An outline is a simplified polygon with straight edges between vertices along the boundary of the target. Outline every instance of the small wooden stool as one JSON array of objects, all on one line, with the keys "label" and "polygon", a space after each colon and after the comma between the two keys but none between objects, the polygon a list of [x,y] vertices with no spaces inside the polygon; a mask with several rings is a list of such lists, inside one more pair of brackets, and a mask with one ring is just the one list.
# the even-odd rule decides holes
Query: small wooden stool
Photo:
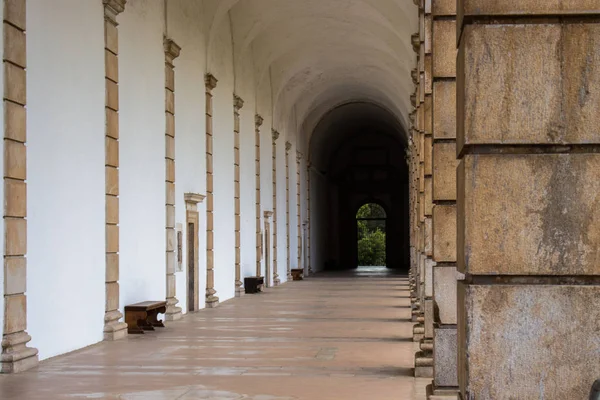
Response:
[{"label": "small wooden stool", "polygon": [[128,334],[143,334],[145,330],[154,330],[155,327],[164,327],[164,323],[156,318],[159,313],[165,314],[166,310],[166,301],[146,301],[125,306],[125,321],[128,326]]},{"label": "small wooden stool", "polygon": [[293,278],[294,281],[303,280],[303,276],[304,270],[301,268],[294,268],[296,269],[291,269],[291,274]]},{"label": "small wooden stool", "polygon": [[258,277],[254,276],[256,277],[247,277],[244,279],[244,283],[245,293],[249,294],[262,292],[261,291],[263,290],[264,282],[264,277],[260,276]]}]

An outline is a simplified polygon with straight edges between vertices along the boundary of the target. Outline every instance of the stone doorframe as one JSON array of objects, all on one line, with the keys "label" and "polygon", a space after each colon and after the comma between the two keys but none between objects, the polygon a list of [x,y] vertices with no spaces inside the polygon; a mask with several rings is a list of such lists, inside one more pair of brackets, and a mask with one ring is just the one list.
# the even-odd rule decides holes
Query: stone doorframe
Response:
[{"label": "stone doorframe", "polygon": [[[194,223],[194,257],[193,280],[196,286],[193,295],[193,311],[197,311],[199,308],[199,292],[198,288],[199,276],[199,239],[198,235],[199,231],[199,213],[197,207],[199,203],[203,202],[205,196],[197,193],[185,193],[184,198],[186,206],[186,226],[184,229],[186,233],[186,240],[185,243],[189,245],[189,239],[187,235],[189,235],[189,231],[188,227],[190,223]],[[190,279],[189,264],[190,261],[188,257],[186,267],[186,275],[187,279],[186,292],[186,298],[188,301],[187,307],[190,312],[189,295],[189,283]],[[188,256],[189,258],[189,249],[186,248]]]},{"label": "stone doorframe", "polygon": [[265,276],[264,282],[266,288],[272,286],[270,280],[272,271],[271,270],[271,244],[270,246],[271,238],[271,223],[270,219],[273,215],[273,211],[264,211],[264,244],[262,247],[265,253],[264,255],[265,261]]}]

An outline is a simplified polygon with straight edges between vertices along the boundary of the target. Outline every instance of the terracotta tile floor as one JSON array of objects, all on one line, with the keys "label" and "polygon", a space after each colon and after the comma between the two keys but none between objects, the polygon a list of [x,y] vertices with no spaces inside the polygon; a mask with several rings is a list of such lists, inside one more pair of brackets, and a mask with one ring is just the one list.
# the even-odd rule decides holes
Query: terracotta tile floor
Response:
[{"label": "terracotta tile floor", "polygon": [[303,281],[291,282],[257,295],[248,295],[225,302],[215,309],[209,309],[185,316],[183,320],[171,323],[163,330],[143,335],[132,336],[122,341],[101,343],[79,351],[42,362],[38,368],[21,374],[0,376],[0,399],[120,399],[135,400],[184,399],[252,399],[256,400],[327,399],[394,400],[422,398],[426,381],[413,379],[411,370],[416,346],[411,340],[412,327],[406,277],[390,275],[384,270],[373,268],[342,274],[321,274]]}]

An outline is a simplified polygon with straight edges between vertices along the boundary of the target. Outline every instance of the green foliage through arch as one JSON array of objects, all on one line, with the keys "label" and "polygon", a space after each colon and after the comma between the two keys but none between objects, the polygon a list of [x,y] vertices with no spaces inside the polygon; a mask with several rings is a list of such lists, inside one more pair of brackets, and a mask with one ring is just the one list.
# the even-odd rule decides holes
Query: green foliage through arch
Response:
[{"label": "green foliage through arch", "polygon": [[358,264],[361,266],[381,266],[386,265],[386,245],[385,220],[386,216],[385,211],[379,204],[369,203],[361,206],[356,215],[357,220],[358,238]]}]

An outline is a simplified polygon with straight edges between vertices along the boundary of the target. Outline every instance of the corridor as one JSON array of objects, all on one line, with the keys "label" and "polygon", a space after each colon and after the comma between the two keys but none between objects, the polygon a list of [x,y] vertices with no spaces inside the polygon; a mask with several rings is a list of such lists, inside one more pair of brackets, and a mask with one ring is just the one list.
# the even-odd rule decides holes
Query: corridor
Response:
[{"label": "corridor", "polygon": [[351,272],[319,274],[304,281],[291,282],[257,295],[248,295],[225,302],[216,308],[188,314],[181,320],[171,323],[163,330],[143,335],[129,335],[125,340],[100,343],[73,353],[42,361],[38,367],[21,374],[0,376],[0,398],[4,400],[21,399],[116,399],[131,400],[196,399],[314,400],[329,399],[385,400],[414,399],[415,380],[412,376],[415,347],[413,342],[407,277],[390,275],[385,268],[369,267]]}]

